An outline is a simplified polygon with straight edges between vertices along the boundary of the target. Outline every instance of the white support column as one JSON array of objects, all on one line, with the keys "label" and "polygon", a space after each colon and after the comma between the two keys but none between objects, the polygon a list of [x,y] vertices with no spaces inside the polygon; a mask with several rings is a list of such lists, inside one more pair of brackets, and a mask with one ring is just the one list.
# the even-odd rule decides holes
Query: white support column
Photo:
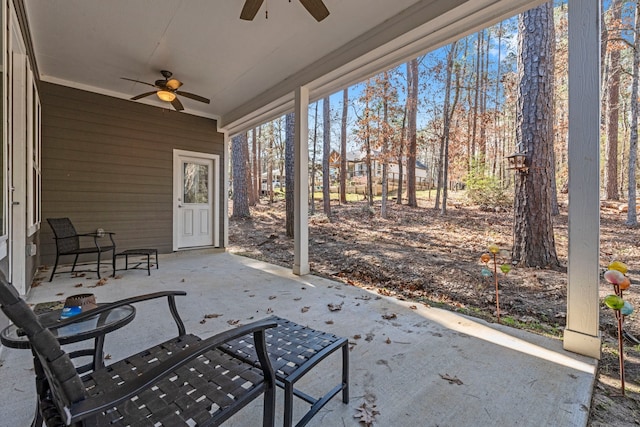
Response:
[{"label": "white support column", "polygon": [[226,250],[229,245],[229,203],[230,161],[230,138],[227,132],[224,132],[223,153],[223,170],[222,175],[224,180],[223,185],[224,192],[222,197],[223,201],[223,213],[224,211],[223,219],[223,246]]},{"label": "white support column", "polygon": [[568,13],[569,85],[569,140],[568,144],[569,166],[569,202],[568,227],[569,233],[567,311],[567,324],[564,334],[564,349],[600,359],[601,341],[599,330],[599,240],[600,212],[599,189],[600,63],[600,0],[570,0]]},{"label": "white support column", "polygon": [[310,272],[308,253],[308,202],[309,198],[308,173],[308,115],[309,93],[307,87],[303,86],[296,89],[295,96],[295,135],[294,140],[295,148],[294,153],[295,171],[294,218],[294,260],[293,273],[297,275],[304,275]]}]

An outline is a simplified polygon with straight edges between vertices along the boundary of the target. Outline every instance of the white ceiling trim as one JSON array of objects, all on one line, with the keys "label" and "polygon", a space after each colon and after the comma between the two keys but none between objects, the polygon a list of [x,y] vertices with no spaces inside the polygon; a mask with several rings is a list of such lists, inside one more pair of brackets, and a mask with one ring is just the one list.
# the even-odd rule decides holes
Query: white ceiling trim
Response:
[{"label": "white ceiling trim", "polygon": [[310,102],[315,101],[385,70],[396,66],[412,58],[438,48],[469,34],[543,3],[545,0],[454,0],[459,6],[449,11],[452,1],[444,7],[442,2],[432,0],[418,3],[331,53],[221,118],[220,127],[231,135],[241,133],[293,110],[294,92],[297,87],[306,85],[310,91]]}]

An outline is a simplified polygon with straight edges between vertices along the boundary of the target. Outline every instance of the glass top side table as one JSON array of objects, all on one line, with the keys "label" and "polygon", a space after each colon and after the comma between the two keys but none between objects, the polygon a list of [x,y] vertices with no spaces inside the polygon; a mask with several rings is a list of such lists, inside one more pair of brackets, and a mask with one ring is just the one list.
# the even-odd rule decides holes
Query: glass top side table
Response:
[{"label": "glass top side table", "polygon": [[[92,339],[95,340],[93,348],[79,350],[68,353],[72,359],[78,357],[93,356],[93,360],[87,365],[76,367],[80,374],[104,366],[103,349],[105,335],[128,324],[134,319],[136,311],[132,305],[124,305],[98,314],[87,319],[58,328],[54,327],[60,320],[61,310],[56,310],[41,314],[38,317],[43,326],[49,328],[61,345],[71,344]],[[28,338],[13,324],[0,331],[0,342],[7,347],[19,349],[30,349]]]}]

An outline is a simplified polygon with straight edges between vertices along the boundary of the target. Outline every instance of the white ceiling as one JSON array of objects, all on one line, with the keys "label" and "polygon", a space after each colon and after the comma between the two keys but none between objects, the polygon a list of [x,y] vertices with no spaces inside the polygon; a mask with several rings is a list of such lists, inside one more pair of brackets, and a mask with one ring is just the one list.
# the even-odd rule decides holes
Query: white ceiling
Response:
[{"label": "white ceiling", "polygon": [[[185,85],[180,89],[212,99],[209,105],[181,97],[186,113],[216,118],[221,128],[233,133],[244,130],[291,108],[292,92],[299,85],[309,85],[312,100],[321,97],[419,53],[442,45],[465,34],[543,2],[539,0],[323,0],[332,14],[322,22],[316,22],[297,0],[266,0],[270,18],[264,19],[265,4],[252,22],[238,19],[244,0],[92,0],[30,1],[25,4],[41,79],[47,81],[127,99],[133,96],[153,89],[148,86],[119,79],[125,77],[152,83],[161,78],[160,69],[170,70]],[[151,96],[139,101],[166,108],[170,105]]]}]

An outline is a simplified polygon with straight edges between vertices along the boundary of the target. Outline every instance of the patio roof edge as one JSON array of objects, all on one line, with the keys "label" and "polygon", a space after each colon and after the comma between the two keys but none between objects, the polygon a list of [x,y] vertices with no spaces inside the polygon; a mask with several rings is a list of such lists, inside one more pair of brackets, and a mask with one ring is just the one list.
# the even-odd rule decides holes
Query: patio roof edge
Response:
[{"label": "patio roof edge", "polygon": [[542,3],[544,0],[496,0],[468,1],[458,0],[447,5],[451,9],[442,11],[443,5],[432,0],[420,3],[384,23],[379,27],[360,36],[266,91],[222,117],[220,127],[233,135],[245,131],[293,110],[294,91],[297,87],[308,86],[310,93],[310,103],[315,101],[387,69],[401,64],[409,59],[440,47],[473,32]]}]

